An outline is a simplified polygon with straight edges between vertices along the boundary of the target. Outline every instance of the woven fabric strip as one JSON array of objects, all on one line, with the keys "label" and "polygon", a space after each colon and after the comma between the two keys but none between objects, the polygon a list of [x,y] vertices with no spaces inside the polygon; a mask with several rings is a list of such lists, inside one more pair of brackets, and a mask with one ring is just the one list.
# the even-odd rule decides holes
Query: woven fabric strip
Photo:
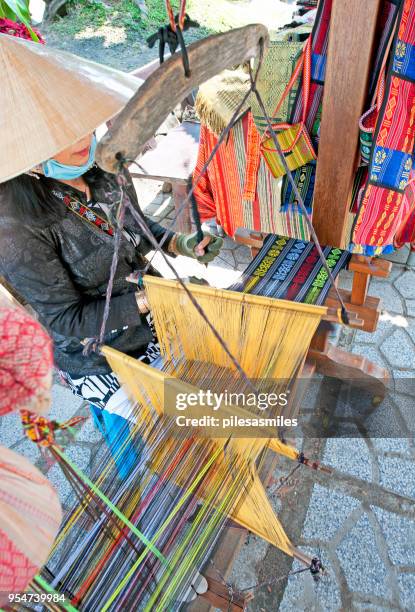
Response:
[{"label": "woven fabric strip", "polygon": [[[331,287],[331,283],[326,270],[322,264],[314,243],[276,235],[269,235],[265,240],[262,248],[243,273],[239,281],[232,285],[229,289],[246,293],[318,305],[323,304]],[[347,251],[325,245],[323,249],[325,257],[334,277],[346,266],[351,256]]]}]

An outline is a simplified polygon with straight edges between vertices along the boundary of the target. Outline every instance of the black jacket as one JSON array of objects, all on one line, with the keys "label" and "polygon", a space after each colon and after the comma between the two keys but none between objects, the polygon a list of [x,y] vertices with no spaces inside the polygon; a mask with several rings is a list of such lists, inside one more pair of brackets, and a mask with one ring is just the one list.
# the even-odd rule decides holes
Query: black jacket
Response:
[{"label": "black jacket", "polygon": [[[110,370],[105,358],[94,353],[87,357],[82,354],[84,338],[98,337],[104,310],[106,291],[113,253],[114,238],[66,208],[61,195],[69,194],[87,203],[83,194],[62,183],[53,182],[53,193],[50,205],[58,207],[53,218],[23,220],[16,212],[16,205],[3,195],[0,200],[0,268],[3,275],[39,314],[40,320],[50,332],[54,341],[55,365],[73,375],[100,374]],[[134,356],[139,355],[153,337],[145,317],[139,314],[134,293],[138,288],[124,279],[134,270],[145,268],[147,261],[144,257],[152,247],[142,235],[139,245],[136,249],[126,238],[122,238],[110,307],[105,344]],[[91,183],[93,200],[109,205],[113,210],[120,197],[119,189],[114,176],[92,169],[95,180]],[[154,236],[159,240],[166,230],[143,215]],[[140,232],[131,216],[126,214],[126,226]],[[129,191],[130,198],[139,211],[135,192]]]}]

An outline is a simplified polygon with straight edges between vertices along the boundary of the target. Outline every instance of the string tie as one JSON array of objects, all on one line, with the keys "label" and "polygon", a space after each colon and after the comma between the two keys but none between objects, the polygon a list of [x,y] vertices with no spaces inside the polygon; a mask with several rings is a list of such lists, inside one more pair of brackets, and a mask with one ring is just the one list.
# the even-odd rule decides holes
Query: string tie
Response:
[{"label": "string tie", "polygon": [[86,421],[87,417],[81,416],[74,417],[62,423],[52,420],[43,417],[26,410],[21,410],[21,419],[24,432],[30,440],[43,447],[47,447],[54,446],[56,443],[55,432],[60,431],[67,430],[71,432],[72,428],[77,425]]}]

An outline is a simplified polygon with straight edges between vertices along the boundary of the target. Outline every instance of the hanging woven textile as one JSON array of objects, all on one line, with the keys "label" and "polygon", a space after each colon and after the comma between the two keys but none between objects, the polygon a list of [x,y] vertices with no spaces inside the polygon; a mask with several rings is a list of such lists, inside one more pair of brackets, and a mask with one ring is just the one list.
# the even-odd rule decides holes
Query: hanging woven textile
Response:
[{"label": "hanging woven textile", "polygon": [[404,0],[401,5],[386,82],[383,104],[377,121],[369,167],[369,178],[363,194],[353,231],[351,250],[368,255],[375,255],[392,251],[394,237],[403,221],[404,209],[403,203],[404,193],[412,169],[415,134],[414,118],[415,114],[414,52],[415,46],[415,0]]},{"label": "hanging woven textile", "polygon": [[[258,231],[265,231],[275,233],[284,233],[284,220],[279,213],[280,205],[279,180],[273,178],[268,169],[264,160],[260,159],[260,138],[251,115],[248,111],[237,123],[231,131],[227,140],[220,147],[209,167],[209,171],[202,176],[195,188],[195,196],[202,221],[215,217],[228,235],[233,236],[238,227],[246,227]],[[218,137],[205,126],[201,125],[198,159],[194,177],[198,176],[202,168],[218,141]],[[244,192],[248,182],[255,186],[253,191]],[[250,158],[248,152],[253,155],[253,165]],[[291,219],[291,226],[295,225],[295,219]]]},{"label": "hanging woven textile", "polygon": [[415,249],[415,172],[412,171],[410,180],[404,192],[403,205],[404,208],[403,221],[397,232],[394,241],[394,245],[396,248],[400,248],[407,244],[408,244],[413,252]]},{"label": "hanging woven textile", "polygon": [[[243,115],[231,130],[227,139],[219,148],[208,169],[195,186],[195,196],[202,220],[215,217],[228,235],[233,236],[238,227],[245,227],[259,231],[279,233],[306,239],[308,233],[304,223],[295,210],[280,215],[280,190],[281,182],[270,175],[267,165],[260,151],[261,135],[264,131],[265,119],[262,115],[255,96],[251,94],[243,108]],[[249,76],[242,70],[225,72],[204,84],[200,89],[196,101],[196,109],[201,120],[201,131],[198,158],[194,176],[198,177],[206,161],[218,141],[219,134],[229,121],[233,113],[249,89]],[[284,91],[310,28],[301,27],[274,34],[264,59],[258,78],[258,87],[267,110],[271,113],[275,108],[279,95]],[[286,121],[295,97],[297,82],[295,82],[280,108],[278,116],[281,120]],[[251,105],[251,112],[247,110]]]},{"label": "hanging woven textile", "polygon": [[[311,82],[307,114],[305,124],[316,152],[318,152],[318,141],[324,83],[325,69],[327,57],[327,52],[332,0],[321,0],[319,3],[316,18],[311,35],[312,42],[311,71]],[[297,169],[293,174],[295,183],[307,209],[311,214],[316,170],[316,163],[312,162]],[[292,237],[289,224],[289,212],[293,209],[298,215],[302,214],[298,207],[292,186],[285,176],[282,185],[281,205],[283,211],[287,213],[287,231],[283,233]],[[301,84],[298,88],[296,101],[290,117],[290,123],[297,123],[301,120],[303,108],[303,88]]]}]

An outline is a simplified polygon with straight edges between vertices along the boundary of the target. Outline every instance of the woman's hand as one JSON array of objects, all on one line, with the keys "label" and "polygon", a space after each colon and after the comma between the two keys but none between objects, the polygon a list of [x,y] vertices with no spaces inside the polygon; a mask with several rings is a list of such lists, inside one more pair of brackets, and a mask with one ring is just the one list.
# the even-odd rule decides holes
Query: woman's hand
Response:
[{"label": "woman's hand", "polygon": [[142,314],[147,314],[150,310],[149,304],[147,298],[145,290],[143,289],[144,290],[137,291],[135,294],[138,309],[141,315]]},{"label": "woman's hand", "polygon": [[217,236],[212,235],[207,232],[203,232],[204,236],[203,240],[198,243],[197,240],[197,232],[190,234],[175,234],[170,243],[169,250],[174,253],[196,259],[202,263],[206,263],[210,262],[218,255],[223,244],[223,239]]}]

